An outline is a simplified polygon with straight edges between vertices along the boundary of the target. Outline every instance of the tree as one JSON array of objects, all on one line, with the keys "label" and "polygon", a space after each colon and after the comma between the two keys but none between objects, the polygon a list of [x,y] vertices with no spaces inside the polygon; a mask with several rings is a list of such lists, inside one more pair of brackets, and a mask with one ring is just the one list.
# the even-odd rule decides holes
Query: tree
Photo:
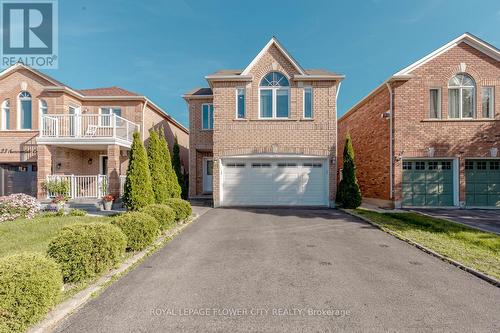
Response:
[{"label": "tree", "polygon": [[160,128],[160,139],[162,155],[164,159],[163,163],[164,167],[164,171],[166,176],[167,181],[168,195],[169,198],[180,198],[181,194],[181,188],[177,179],[176,173],[173,169],[171,160],[170,153],[166,139],[164,133],[163,128]]},{"label": "tree", "polygon": [[164,159],[162,149],[162,144],[160,140],[158,132],[154,130],[150,130],[150,136],[147,151],[149,165],[149,169],[151,177],[151,181],[153,185],[152,188],[154,194],[154,198],[156,203],[163,203],[169,196],[169,190],[167,184],[167,179],[166,174],[164,170]]},{"label": "tree", "polygon": [[180,148],[178,142],[177,136],[175,134],[174,140],[173,151],[172,162],[172,166],[174,170],[177,177],[178,182],[181,188],[181,197],[185,199],[187,198],[187,190],[186,178],[181,169]]},{"label": "tree", "polygon": [[356,170],[354,156],[354,151],[350,134],[347,134],[345,145],[343,153],[343,158],[342,179],[339,184],[336,200],[338,204],[344,208],[353,209],[359,207],[361,204],[362,198],[360,189],[357,180],[355,172]]},{"label": "tree", "polygon": [[154,197],[150,175],[147,154],[139,134],[136,131],[133,135],[133,140],[129,156],[129,161],[126,179],[124,187],[123,202],[127,209],[132,211],[136,211],[146,206],[154,203]]}]

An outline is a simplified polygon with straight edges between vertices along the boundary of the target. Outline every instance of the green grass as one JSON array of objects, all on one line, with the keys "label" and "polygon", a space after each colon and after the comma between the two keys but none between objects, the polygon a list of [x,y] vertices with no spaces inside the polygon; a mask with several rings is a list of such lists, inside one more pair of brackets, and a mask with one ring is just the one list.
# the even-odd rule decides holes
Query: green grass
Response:
[{"label": "green grass", "polygon": [[369,219],[390,233],[395,233],[422,245],[444,256],[459,262],[466,266],[470,267],[494,277],[500,278],[500,236],[495,234],[481,231],[474,229],[455,223],[440,219],[428,217],[417,213],[379,213],[362,209],[356,209],[354,212]]},{"label": "green grass", "polygon": [[20,219],[0,223],[0,257],[20,252],[29,251],[39,252],[45,254],[48,245],[50,241],[57,233],[64,226],[79,222],[93,222],[110,220],[106,217],[76,216],[53,216],[49,217],[41,215],[31,220],[25,219]]}]

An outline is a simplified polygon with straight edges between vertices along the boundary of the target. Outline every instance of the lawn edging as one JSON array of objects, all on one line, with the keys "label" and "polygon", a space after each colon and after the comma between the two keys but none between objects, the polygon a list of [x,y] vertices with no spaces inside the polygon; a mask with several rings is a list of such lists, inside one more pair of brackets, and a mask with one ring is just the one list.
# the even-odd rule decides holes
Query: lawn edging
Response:
[{"label": "lawn edging", "polygon": [[451,264],[491,284],[495,286],[500,288],[500,281],[495,278],[484,273],[478,271],[470,267],[466,266],[459,262],[438,253],[398,233],[388,229],[384,228],[376,223],[375,223],[368,218],[358,214],[355,212],[347,209],[339,208],[342,211],[348,214],[358,218],[366,222],[382,231],[387,233],[417,248],[422,251]]},{"label": "lawn edging", "polygon": [[91,299],[105,290],[109,286],[127,273],[149,256],[161,248],[171,239],[178,234],[185,228],[193,222],[197,220],[202,214],[194,214],[173,228],[164,233],[150,245],[145,249],[135,254],[131,257],[127,259],[116,268],[110,271],[102,276],[85,288],[61,303],[55,306],[45,317],[41,322],[30,328],[27,332],[32,333],[42,333],[51,331],[55,326]]}]

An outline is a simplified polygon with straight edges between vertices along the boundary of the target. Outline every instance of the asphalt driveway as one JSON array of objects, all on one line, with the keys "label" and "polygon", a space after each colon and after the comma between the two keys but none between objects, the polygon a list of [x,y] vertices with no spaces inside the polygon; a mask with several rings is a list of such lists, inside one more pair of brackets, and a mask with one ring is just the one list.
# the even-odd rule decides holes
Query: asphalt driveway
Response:
[{"label": "asphalt driveway", "polygon": [[71,316],[57,328],[57,332],[320,332],[346,331],[500,331],[500,289],[408,245],[355,218],[335,210],[264,210],[211,209],[172,241]]},{"label": "asphalt driveway", "polygon": [[482,230],[500,234],[500,210],[470,209],[415,209],[415,210],[438,218],[442,218],[473,227]]}]

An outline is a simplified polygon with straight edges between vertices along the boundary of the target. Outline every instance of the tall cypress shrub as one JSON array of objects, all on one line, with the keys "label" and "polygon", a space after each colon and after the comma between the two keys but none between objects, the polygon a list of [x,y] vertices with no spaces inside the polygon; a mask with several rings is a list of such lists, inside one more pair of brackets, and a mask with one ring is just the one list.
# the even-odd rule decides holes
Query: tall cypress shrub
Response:
[{"label": "tall cypress shrub", "polygon": [[344,208],[353,209],[359,207],[361,204],[362,198],[360,189],[357,180],[355,172],[356,169],[355,164],[354,151],[350,134],[347,135],[343,154],[343,158],[342,179],[339,184],[336,200],[339,205]]},{"label": "tall cypress shrub", "polygon": [[139,134],[136,131],[133,135],[133,140],[129,156],[129,161],[126,179],[124,187],[123,202],[127,210],[136,211],[146,206],[154,203],[154,197],[150,175],[147,154]]},{"label": "tall cypress shrub", "polygon": [[163,167],[166,177],[167,181],[168,193],[169,198],[180,198],[181,194],[181,188],[177,179],[176,173],[173,169],[172,164],[170,153],[167,142],[165,137],[163,128],[160,128],[160,139],[162,155],[164,160],[163,163]]},{"label": "tall cypress shrub", "polygon": [[180,146],[179,146],[177,137],[175,134],[173,148],[172,165],[177,178],[179,184],[181,188],[181,197],[185,199],[187,198],[187,188],[185,175],[182,172],[181,167],[180,150]]},{"label": "tall cypress shrub", "polygon": [[162,144],[161,144],[158,132],[152,129],[150,132],[149,142],[147,152],[153,192],[156,203],[163,203],[169,196],[166,173],[164,171],[164,159],[162,149]]}]

